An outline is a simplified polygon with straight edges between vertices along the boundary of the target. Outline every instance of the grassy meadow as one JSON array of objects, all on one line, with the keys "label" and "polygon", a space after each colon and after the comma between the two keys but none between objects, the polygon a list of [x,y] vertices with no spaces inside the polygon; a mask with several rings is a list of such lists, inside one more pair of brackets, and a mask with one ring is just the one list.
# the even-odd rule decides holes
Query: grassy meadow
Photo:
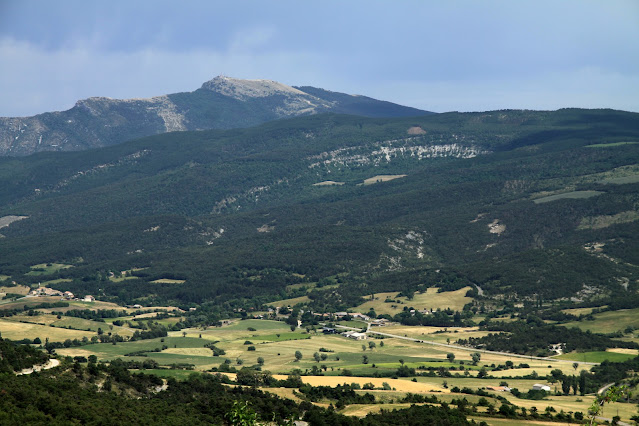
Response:
[{"label": "grassy meadow", "polygon": [[614,311],[601,312],[593,315],[595,321],[580,321],[570,322],[562,325],[568,327],[577,327],[584,331],[589,330],[596,333],[613,333],[618,331],[622,331],[628,327],[639,328],[639,308],[629,309]]},{"label": "grassy meadow", "polygon": [[[398,297],[399,292],[375,293],[373,300],[369,300],[354,308],[353,311],[365,313],[372,309],[378,314],[387,314],[394,315],[402,311],[405,306],[412,307],[419,310],[424,309],[441,309],[452,308],[450,309],[461,311],[464,305],[471,302],[472,298],[465,296],[470,287],[465,287],[457,291],[439,293],[437,288],[433,287],[428,289],[423,293],[416,292],[411,300],[406,297]],[[393,300],[393,302],[386,302],[386,300]]]}]

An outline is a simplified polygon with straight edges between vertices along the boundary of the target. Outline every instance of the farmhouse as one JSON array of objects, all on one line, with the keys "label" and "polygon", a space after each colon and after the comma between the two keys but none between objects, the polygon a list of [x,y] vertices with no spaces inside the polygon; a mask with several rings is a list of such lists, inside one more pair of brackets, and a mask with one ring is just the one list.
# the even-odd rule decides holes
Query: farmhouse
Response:
[{"label": "farmhouse", "polygon": [[33,290],[29,293],[29,295],[34,296],[61,296],[62,294],[60,291],[45,287],[40,287],[40,288]]},{"label": "farmhouse", "polygon": [[94,302],[96,298],[91,295],[86,295],[83,299],[84,302]]},{"label": "farmhouse", "polygon": [[350,314],[353,319],[360,319],[365,321],[369,321],[370,319],[370,317],[366,315],[359,313],[352,313]]},{"label": "farmhouse", "polygon": [[323,327],[322,330],[323,333],[326,334],[336,334],[337,332],[338,331],[334,328],[327,327]]},{"label": "farmhouse", "polygon": [[384,326],[388,325],[389,321],[387,319],[383,318],[381,319],[376,319],[371,322],[371,326]]},{"label": "farmhouse", "polygon": [[550,392],[551,388],[549,386],[540,384],[534,384],[532,388],[532,390],[542,390],[548,392]]},{"label": "farmhouse", "polygon": [[74,299],[74,295],[73,293],[69,291],[65,291],[63,294],[63,297],[68,300],[70,300]]},{"label": "farmhouse", "polygon": [[349,331],[342,334],[345,335],[343,336],[356,340],[365,340],[367,337],[366,333],[357,332],[353,331]]}]

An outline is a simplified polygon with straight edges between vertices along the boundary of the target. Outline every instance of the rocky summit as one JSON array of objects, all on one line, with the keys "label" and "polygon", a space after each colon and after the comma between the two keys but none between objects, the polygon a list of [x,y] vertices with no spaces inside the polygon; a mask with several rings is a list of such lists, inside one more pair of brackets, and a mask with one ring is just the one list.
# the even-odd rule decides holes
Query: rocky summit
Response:
[{"label": "rocky summit", "polygon": [[76,151],[112,145],[142,137],[175,131],[240,128],[253,126],[271,120],[328,112],[342,113],[374,117],[390,117],[422,115],[428,112],[362,96],[349,95],[306,86],[297,88],[269,80],[247,80],[219,76],[202,84],[200,89],[191,92],[163,95],[145,99],[114,99],[103,97],[93,97],[78,101],[74,107],[66,111],[44,113],[32,117],[0,118],[0,156],[22,156],[43,151]]}]

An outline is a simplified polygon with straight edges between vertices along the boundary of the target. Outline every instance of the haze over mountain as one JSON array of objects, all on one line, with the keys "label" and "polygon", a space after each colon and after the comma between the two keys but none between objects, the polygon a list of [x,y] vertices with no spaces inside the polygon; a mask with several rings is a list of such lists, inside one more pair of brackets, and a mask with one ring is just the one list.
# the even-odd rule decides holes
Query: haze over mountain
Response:
[{"label": "haze over mountain", "polygon": [[252,126],[271,120],[328,112],[342,113],[372,117],[396,117],[422,115],[428,112],[366,97],[333,92],[308,86],[294,87],[268,80],[244,80],[223,76],[219,76],[202,84],[200,89],[190,92],[158,96],[147,99],[113,99],[102,97],[94,97],[78,101],[74,107],[66,111],[44,113],[32,117],[14,118],[0,118],[0,155],[20,156],[43,151],[75,151],[112,145],[136,138],[174,131],[239,128]]}]

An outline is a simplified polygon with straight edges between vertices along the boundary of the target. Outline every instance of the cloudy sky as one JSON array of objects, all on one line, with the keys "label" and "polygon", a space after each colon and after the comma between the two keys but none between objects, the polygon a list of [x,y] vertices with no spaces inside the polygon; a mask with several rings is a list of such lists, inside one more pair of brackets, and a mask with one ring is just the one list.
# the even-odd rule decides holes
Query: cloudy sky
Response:
[{"label": "cloudy sky", "polygon": [[22,116],[71,108],[78,99],[101,95],[120,99],[196,90],[203,82],[221,74],[239,78],[276,80],[289,85],[310,85],[335,91],[362,94],[436,112],[489,110],[506,108],[555,109],[563,107],[612,108],[639,112],[639,0],[478,0],[474,1],[454,0],[338,0],[307,1],[293,0],[214,0],[198,1],[126,0],[90,1],[0,0],[0,116]]}]

